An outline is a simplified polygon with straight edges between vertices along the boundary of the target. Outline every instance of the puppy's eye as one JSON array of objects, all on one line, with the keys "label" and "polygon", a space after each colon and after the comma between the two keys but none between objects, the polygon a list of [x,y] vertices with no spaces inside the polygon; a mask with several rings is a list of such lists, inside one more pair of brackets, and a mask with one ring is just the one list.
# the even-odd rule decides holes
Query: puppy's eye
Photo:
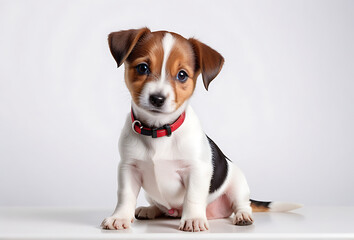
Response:
[{"label": "puppy's eye", "polygon": [[137,69],[138,74],[142,75],[146,75],[150,73],[150,70],[147,64],[146,63],[142,63],[136,66],[136,71]]},{"label": "puppy's eye", "polygon": [[180,71],[179,71],[176,78],[177,78],[177,80],[183,83],[184,82],[188,79],[188,77],[187,73],[183,70],[182,70]]}]

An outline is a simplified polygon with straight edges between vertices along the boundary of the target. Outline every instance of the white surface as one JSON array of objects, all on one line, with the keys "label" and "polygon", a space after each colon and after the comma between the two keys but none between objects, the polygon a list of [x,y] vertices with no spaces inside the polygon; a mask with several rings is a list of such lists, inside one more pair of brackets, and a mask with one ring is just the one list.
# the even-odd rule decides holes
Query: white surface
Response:
[{"label": "white surface", "polygon": [[107,210],[96,209],[62,208],[0,208],[0,239],[110,239],[114,238],[119,239],[232,239],[342,239],[354,239],[354,207],[306,207],[295,212],[287,213],[254,213],[255,224],[250,226],[235,226],[231,224],[231,219],[210,220],[210,230],[202,233],[187,233],[177,230],[179,220],[171,219],[147,220],[142,221],[136,220],[133,224],[131,229],[121,231],[103,230],[99,228],[100,221],[111,212]]},{"label": "white surface", "polygon": [[[166,29],[177,32],[187,37],[194,36],[217,50],[225,57],[226,63],[221,73],[211,84],[207,93],[200,78],[192,104],[202,122],[205,131],[244,172],[249,182],[253,198],[263,200],[284,200],[314,205],[350,205],[354,203],[354,195],[350,190],[354,185],[354,123],[354,66],[354,1],[329,0],[309,1],[231,1],[227,0],[133,1],[73,1],[1,0],[0,8],[0,206],[63,206],[108,207],[113,211],[116,199],[116,169],[119,161],[117,140],[130,105],[130,97],[123,80],[123,68],[118,69],[108,49],[107,34],[112,31],[147,26],[154,30]],[[139,206],[146,201],[139,199]]]}]

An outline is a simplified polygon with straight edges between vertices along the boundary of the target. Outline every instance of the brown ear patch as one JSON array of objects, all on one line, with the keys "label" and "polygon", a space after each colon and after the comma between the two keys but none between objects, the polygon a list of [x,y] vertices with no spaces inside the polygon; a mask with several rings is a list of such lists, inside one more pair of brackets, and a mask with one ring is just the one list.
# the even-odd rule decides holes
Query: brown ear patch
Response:
[{"label": "brown ear patch", "polygon": [[221,54],[205,44],[193,38],[188,39],[188,40],[191,44],[193,48],[195,55],[196,66],[195,70],[196,72],[200,71],[202,74],[203,82],[206,89],[207,90],[210,83],[219,73],[221,70],[224,63],[224,59]]},{"label": "brown ear patch", "polygon": [[112,55],[116,61],[118,67],[122,65],[125,60],[129,55],[138,41],[148,33],[151,31],[147,28],[143,28],[141,29],[134,29],[115,32],[110,33],[108,37],[108,41],[110,49]]}]

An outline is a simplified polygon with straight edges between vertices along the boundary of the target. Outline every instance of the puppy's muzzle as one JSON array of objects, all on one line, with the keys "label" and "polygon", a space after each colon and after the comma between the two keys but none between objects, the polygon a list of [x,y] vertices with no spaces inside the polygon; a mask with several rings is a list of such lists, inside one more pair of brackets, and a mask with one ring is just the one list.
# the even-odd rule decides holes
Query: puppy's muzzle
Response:
[{"label": "puppy's muzzle", "polygon": [[162,107],[166,99],[165,97],[159,94],[152,94],[154,95],[150,95],[149,100],[151,104],[155,107],[159,108]]}]

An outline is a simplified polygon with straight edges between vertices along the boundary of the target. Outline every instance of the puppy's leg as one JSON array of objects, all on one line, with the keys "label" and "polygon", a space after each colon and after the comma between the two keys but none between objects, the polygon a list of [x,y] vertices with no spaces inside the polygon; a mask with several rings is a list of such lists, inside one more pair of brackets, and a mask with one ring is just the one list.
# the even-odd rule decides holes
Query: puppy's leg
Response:
[{"label": "puppy's leg", "polygon": [[209,187],[211,176],[211,170],[204,164],[206,163],[202,163],[198,166],[192,166],[188,177],[186,186],[187,186],[185,198],[184,199],[182,215],[180,224],[179,229],[185,231],[191,231],[196,232],[201,231],[208,230],[209,226],[207,221],[206,214],[207,197],[209,192]]},{"label": "puppy's leg", "polygon": [[115,211],[111,216],[106,218],[101,224],[102,228],[109,229],[117,229],[117,230],[129,228],[132,221],[133,222],[136,203],[136,200],[141,187],[141,174],[137,168],[134,164],[125,163],[124,161],[121,161],[118,172],[118,200]]},{"label": "puppy's leg", "polygon": [[233,165],[232,168],[232,176],[229,187],[227,191],[227,195],[231,203],[231,206],[235,215],[233,220],[233,224],[238,225],[249,225],[253,223],[252,213],[252,209],[250,203],[249,197],[250,193],[248,185],[245,176],[237,166]]}]

